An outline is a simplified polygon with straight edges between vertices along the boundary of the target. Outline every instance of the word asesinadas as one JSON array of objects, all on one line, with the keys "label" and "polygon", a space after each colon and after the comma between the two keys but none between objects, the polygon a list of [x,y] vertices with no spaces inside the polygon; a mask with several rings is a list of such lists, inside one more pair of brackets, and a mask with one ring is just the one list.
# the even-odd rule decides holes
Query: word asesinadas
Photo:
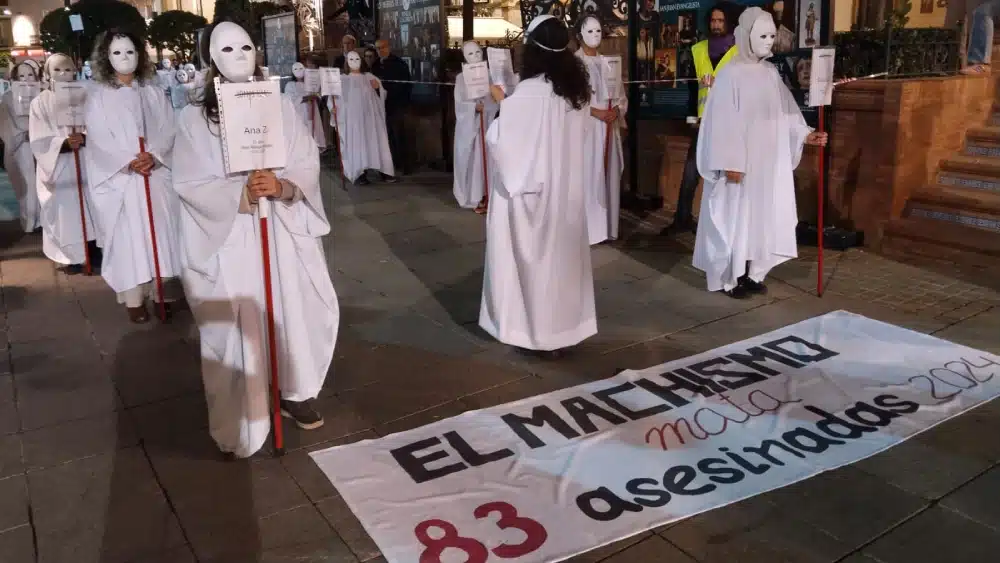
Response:
[{"label": "word asesinadas", "polygon": [[[575,502],[583,514],[596,521],[613,521],[627,512],[640,512],[645,508],[658,508],[667,505],[674,496],[699,496],[713,492],[721,485],[737,484],[751,475],[762,475],[775,466],[783,467],[790,458],[805,459],[808,454],[819,455],[834,446],[841,446],[890,424],[892,420],[903,415],[917,412],[920,407],[918,403],[901,399],[897,396],[885,394],[874,397],[871,404],[859,400],[840,417],[809,404],[803,408],[821,417],[814,424],[814,428],[798,427],[781,434],[780,439],[766,439],[756,446],[745,446],[739,454],[726,447],[717,448],[725,457],[705,458],[692,465],[678,465],[667,468],[660,479],[642,477],[630,479],[624,486],[627,495],[617,493],[605,486],[578,495]],[[701,475],[707,476],[708,482],[698,482]]]},{"label": "word asesinadas", "polygon": [[[603,421],[604,426],[617,426],[654,416],[687,405],[697,398],[709,398],[767,380],[782,373],[779,367],[796,369],[837,356],[840,354],[792,334],[751,348],[745,351],[697,361],[655,376],[666,383],[647,377],[622,382],[613,378],[608,387],[592,392],[588,396],[573,396],[559,401],[558,406],[541,404],[533,407],[528,417],[518,413],[503,414],[500,418],[523,443],[533,449],[546,447],[545,433],[549,438],[571,440],[601,431],[595,420]],[[390,453],[402,469],[417,483],[424,483],[473,467],[482,466],[516,455],[511,448],[503,448],[483,454],[457,432],[449,431],[438,437],[430,437],[393,449]]]}]

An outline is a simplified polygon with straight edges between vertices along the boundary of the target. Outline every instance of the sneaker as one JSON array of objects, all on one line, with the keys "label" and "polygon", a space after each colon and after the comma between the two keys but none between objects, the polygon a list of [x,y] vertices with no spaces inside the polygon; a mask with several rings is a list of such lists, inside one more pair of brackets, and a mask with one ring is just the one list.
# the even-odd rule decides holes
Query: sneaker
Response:
[{"label": "sneaker", "polygon": [[299,428],[305,430],[312,430],[320,428],[324,425],[324,419],[311,405],[312,401],[295,402],[281,399],[280,404],[281,415],[294,421]]},{"label": "sneaker", "polygon": [[394,184],[399,183],[400,180],[396,177],[383,174],[381,179],[385,182],[390,184]]},{"label": "sneaker", "polygon": [[745,289],[750,294],[758,294],[763,295],[767,294],[767,288],[764,283],[755,281],[747,276],[745,276],[739,279],[739,285]]}]

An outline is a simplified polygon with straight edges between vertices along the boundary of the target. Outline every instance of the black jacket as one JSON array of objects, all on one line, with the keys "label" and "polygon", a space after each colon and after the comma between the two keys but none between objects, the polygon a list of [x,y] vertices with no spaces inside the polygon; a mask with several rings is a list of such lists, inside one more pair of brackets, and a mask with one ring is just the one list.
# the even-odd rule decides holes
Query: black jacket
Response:
[{"label": "black jacket", "polygon": [[[372,71],[374,75],[383,81],[383,85],[387,92],[386,109],[390,113],[402,110],[409,105],[412,86],[409,82],[411,78],[409,66],[400,58],[393,53],[384,59],[376,62]],[[392,81],[406,81],[404,82],[390,82]]]}]

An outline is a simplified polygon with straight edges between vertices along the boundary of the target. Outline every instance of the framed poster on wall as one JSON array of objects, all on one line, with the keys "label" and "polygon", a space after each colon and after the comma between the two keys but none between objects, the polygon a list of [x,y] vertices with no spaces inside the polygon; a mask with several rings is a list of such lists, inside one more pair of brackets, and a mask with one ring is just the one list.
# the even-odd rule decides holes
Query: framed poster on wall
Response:
[{"label": "framed poster on wall", "polygon": [[264,47],[264,65],[268,67],[271,76],[291,77],[292,65],[298,60],[299,48],[298,34],[295,13],[289,12],[261,18],[261,22]]}]

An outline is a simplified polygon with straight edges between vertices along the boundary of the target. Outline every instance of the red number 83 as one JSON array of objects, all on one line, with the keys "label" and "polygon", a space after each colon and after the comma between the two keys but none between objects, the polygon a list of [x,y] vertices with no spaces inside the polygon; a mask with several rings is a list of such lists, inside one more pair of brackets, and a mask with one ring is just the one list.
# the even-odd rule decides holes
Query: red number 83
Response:
[{"label": "red number 83", "polygon": [[[516,529],[525,533],[526,540],[518,544],[502,544],[491,550],[478,540],[461,536],[453,524],[444,520],[434,519],[423,521],[415,527],[414,534],[420,543],[426,548],[419,557],[419,563],[441,563],[442,554],[446,548],[458,549],[466,553],[466,563],[486,563],[491,552],[498,557],[505,559],[515,559],[533,552],[540,548],[547,539],[547,531],[541,523],[519,515],[515,507],[505,502],[492,502],[477,507],[472,514],[477,519],[483,519],[492,514],[500,514],[497,525],[501,530]],[[432,528],[436,528],[444,532],[440,538],[431,538],[427,532]]]}]

